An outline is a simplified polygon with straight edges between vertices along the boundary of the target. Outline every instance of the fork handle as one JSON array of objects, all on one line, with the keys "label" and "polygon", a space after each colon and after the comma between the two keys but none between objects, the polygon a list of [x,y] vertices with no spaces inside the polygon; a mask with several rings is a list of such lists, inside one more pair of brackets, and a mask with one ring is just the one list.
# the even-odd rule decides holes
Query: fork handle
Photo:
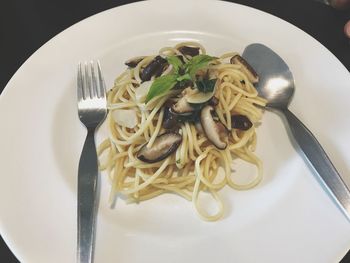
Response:
[{"label": "fork handle", "polygon": [[350,192],[349,190],[334,166],[324,150],[313,134],[311,132],[293,113],[287,109],[282,111],[286,118],[290,127],[292,133],[296,141],[299,145],[301,149],[316,171],[321,182],[331,195],[338,206],[347,218],[350,221]]},{"label": "fork handle", "polygon": [[77,206],[78,218],[77,224],[78,228],[77,235],[77,263],[89,263],[93,262],[93,255],[95,232],[95,226],[97,207],[98,171],[98,166],[96,149],[94,137],[95,129],[88,129],[87,135],[81,155],[79,163],[78,178],[78,195]]}]

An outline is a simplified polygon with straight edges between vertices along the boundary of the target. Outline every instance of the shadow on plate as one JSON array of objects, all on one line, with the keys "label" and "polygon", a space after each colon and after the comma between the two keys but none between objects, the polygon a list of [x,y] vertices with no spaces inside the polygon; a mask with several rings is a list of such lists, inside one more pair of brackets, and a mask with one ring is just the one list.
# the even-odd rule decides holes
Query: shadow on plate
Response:
[{"label": "shadow on plate", "polygon": [[78,165],[80,155],[86,135],[85,129],[79,120],[77,111],[76,92],[75,84],[72,83],[67,86],[57,104],[56,107],[52,125],[52,147],[56,162],[63,178],[70,189],[74,192],[76,192]]}]

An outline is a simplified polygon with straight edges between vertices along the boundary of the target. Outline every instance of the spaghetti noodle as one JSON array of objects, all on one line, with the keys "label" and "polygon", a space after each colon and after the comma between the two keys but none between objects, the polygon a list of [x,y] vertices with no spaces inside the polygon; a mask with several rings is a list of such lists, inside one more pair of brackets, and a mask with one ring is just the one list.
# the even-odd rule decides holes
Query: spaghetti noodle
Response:
[{"label": "spaghetti noodle", "polygon": [[[264,106],[266,102],[258,94],[248,74],[241,64],[227,62],[238,53],[228,53],[218,57],[213,57],[203,66],[199,67],[192,78],[183,82],[179,76],[175,81],[179,82],[166,92],[147,99],[154,82],[162,76],[170,76],[176,69],[176,64],[171,64],[169,57],[177,57],[183,65],[194,63],[195,59],[206,54],[205,48],[197,42],[184,42],[172,47],[165,47],[159,50],[159,56],[150,56],[135,58],[124,72],[116,78],[113,88],[108,93],[108,101],[109,113],[107,119],[110,136],[100,144],[98,151],[101,170],[107,171],[111,184],[110,200],[112,203],[117,193],[127,196],[127,202],[141,202],[166,193],[174,193],[192,202],[201,219],[212,221],[218,220],[224,213],[224,206],[217,192],[227,185],[235,189],[242,190],[250,189],[262,180],[262,163],[254,154],[257,138],[254,125],[262,118],[262,108],[255,105]],[[190,91],[190,95],[200,93],[198,78],[204,79],[205,88],[215,83],[215,88],[200,95],[206,97],[212,95],[212,99],[196,104],[186,104],[196,109],[188,114],[175,114],[176,119],[173,127],[169,128],[164,125],[168,118],[169,102],[176,104]],[[257,167],[257,175],[248,184],[239,184],[231,178],[231,163],[234,158],[239,158]],[[205,208],[200,205],[199,196],[202,191],[210,193],[217,204],[217,211],[213,214],[208,213]],[[151,76],[145,76],[151,64],[160,63],[162,69]],[[239,116],[238,121],[251,121],[252,127],[234,127],[235,116]],[[161,148],[166,152],[156,160],[149,160],[152,154],[156,154]],[[216,126],[212,129],[213,135],[208,134],[208,122]],[[169,134],[165,139],[174,141],[164,142],[159,139],[163,134]],[[206,121],[202,118],[204,107],[212,107],[207,109]],[[211,103],[215,97],[216,103]],[[220,143],[226,147],[221,147]]]}]

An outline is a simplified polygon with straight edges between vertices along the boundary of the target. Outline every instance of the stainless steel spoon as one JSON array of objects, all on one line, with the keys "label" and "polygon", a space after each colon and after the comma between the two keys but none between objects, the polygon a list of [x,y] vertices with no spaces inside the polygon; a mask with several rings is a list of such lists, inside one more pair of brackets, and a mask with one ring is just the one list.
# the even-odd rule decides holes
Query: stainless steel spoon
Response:
[{"label": "stainless steel spoon", "polygon": [[269,48],[261,44],[251,44],[244,49],[243,57],[256,71],[259,76],[259,81],[256,87],[260,95],[268,100],[266,108],[279,111],[285,116],[290,128],[292,134],[307,158],[317,172],[320,180],[324,185],[347,218],[350,220],[350,192],[324,150],[311,132],[293,113],[288,110],[288,106],[291,100],[295,90],[294,79],[289,68],[282,58]]}]

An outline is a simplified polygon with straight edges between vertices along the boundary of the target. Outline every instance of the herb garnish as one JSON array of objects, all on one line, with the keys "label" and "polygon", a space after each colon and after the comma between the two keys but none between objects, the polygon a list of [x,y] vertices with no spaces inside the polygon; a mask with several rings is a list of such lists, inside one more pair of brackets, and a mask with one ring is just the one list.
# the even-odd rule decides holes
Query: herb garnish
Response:
[{"label": "herb garnish", "polygon": [[206,93],[209,92],[213,92],[217,79],[204,79],[196,81],[196,85],[199,91]]},{"label": "herb garnish", "polygon": [[[190,80],[195,82],[195,75],[197,71],[207,66],[207,64],[215,58],[208,55],[201,54],[191,58],[187,63],[183,63],[177,56],[171,56],[167,57],[167,62],[173,66],[173,72],[170,74],[156,78],[153,82],[148,93],[146,97],[146,103],[150,101],[153,98],[164,94],[171,89],[178,83],[183,83]],[[202,81],[201,87],[204,92],[208,92],[213,90],[213,80]]]}]

